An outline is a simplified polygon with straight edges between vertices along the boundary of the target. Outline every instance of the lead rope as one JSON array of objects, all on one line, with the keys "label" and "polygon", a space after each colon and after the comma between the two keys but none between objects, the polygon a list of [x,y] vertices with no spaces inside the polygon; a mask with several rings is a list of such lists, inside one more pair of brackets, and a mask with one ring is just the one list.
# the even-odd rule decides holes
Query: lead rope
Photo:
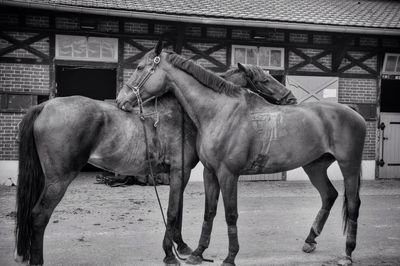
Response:
[{"label": "lead rope", "polygon": [[[158,192],[153,170],[150,158],[149,148],[148,141],[147,132],[145,124],[145,115],[143,111],[143,105],[144,103],[141,98],[140,93],[141,88],[147,80],[154,72],[155,67],[159,64],[160,60],[160,56],[154,57],[153,65],[149,72],[142,81],[140,81],[138,85],[133,87],[128,84],[126,84],[133,92],[136,96],[139,107],[140,118],[142,122],[146,147],[146,157],[148,164],[149,168],[150,176],[153,181],[153,185],[156,195],[162,217],[166,230],[166,234],[169,240],[171,241],[173,250],[177,258],[184,261],[187,258],[182,258],[177,251],[175,245],[171,236],[170,236],[162,206]],[[156,96],[155,103],[156,121],[153,125],[156,129],[159,122],[158,101]],[[213,260],[207,259],[202,258],[203,261],[210,262],[214,262]],[[182,176],[183,178],[183,171]],[[184,139],[181,140],[184,141]]]},{"label": "lead rope", "polygon": [[[146,149],[146,159],[148,163],[148,165],[150,176],[153,181],[153,185],[156,196],[162,217],[166,230],[166,234],[169,240],[171,241],[173,250],[177,258],[183,261],[187,259],[186,258],[182,258],[177,251],[175,245],[168,229],[167,224],[163,210],[162,204],[159,196],[157,188],[156,179],[155,179],[150,157],[148,141],[147,132],[145,124],[145,117],[143,113],[143,106],[139,107],[140,116],[142,123],[144,134]],[[155,103],[155,107],[157,114],[157,120],[153,125],[156,129],[159,121],[159,116],[157,108],[157,99],[156,97]],[[135,93],[138,98],[138,103],[142,103],[140,95]]]}]

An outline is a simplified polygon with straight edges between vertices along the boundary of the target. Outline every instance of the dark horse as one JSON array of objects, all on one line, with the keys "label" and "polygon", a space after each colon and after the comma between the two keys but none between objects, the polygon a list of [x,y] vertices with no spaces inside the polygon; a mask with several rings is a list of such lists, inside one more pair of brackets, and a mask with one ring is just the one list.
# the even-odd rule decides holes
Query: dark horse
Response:
[{"label": "dark horse", "polygon": [[[178,264],[172,252],[172,243],[168,234],[178,246],[178,252],[182,254],[190,254],[191,250],[184,242],[181,237],[183,192],[190,176],[191,169],[198,163],[198,155],[195,147],[197,131],[193,123],[181,109],[172,94],[159,97],[157,106],[150,105],[144,109],[149,114],[143,123],[137,114],[124,112],[111,104],[78,96],[53,99],[32,108],[23,118],[20,129],[19,170],[17,197],[16,250],[16,259],[20,261],[30,260],[30,264],[43,264],[43,237],[46,226],[54,209],[62,198],[68,186],[77,175],[85,164],[89,163],[106,170],[123,174],[142,175],[148,173],[143,126],[147,129],[151,159],[157,172],[168,172],[170,176],[170,192],[168,210],[168,225],[163,243],[166,256],[164,260],[167,264]],[[245,87],[250,80],[257,90],[276,102],[280,99],[280,104],[295,103],[295,99],[286,88],[275,81],[265,82],[261,71],[255,67],[241,65],[241,70],[233,70],[226,73],[227,78]],[[158,125],[155,130],[154,125],[158,120]]]},{"label": "dark horse", "polygon": [[189,258],[189,263],[200,263],[204,251],[209,245],[211,230],[216,211],[219,194],[221,189],[225,210],[225,216],[228,228],[229,252],[222,265],[234,265],[234,261],[239,249],[236,224],[238,216],[237,205],[237,182],[240,174],[271,173],[288,170],[302,166],[313,184],[321,194],[322,206],[312,226],[303,250],[307,252],[315,248],[315,239],[320,233],[338,194],[327,177],[327,169],[336,159],[344,177],[345,197],[343,208],[344,229],[347,233],[346,246],[346,258],[339,263],[350,264],[352,253],[356,245],[357,221],[359,213],[360,201],[359,195],[362,154],[366,129],[365,121],[358,113],[346,106],[337,103],[319,102],[305,104],[280,106],[268,104],[259,96],[229,83],[198,65],[172,52],[162,51],[160,42],[154,50],[147,53],[139,64],[131,80],[130,88],[124,88],[117,97],[118,106],[122,108],[128,103],[135,104],[150,97],[161,95],[167,91],[172,91],[197,128],[197,149],[199,157],[204,166],[204,182],[206,198],[206,205],[203,225],[198,247]]}]

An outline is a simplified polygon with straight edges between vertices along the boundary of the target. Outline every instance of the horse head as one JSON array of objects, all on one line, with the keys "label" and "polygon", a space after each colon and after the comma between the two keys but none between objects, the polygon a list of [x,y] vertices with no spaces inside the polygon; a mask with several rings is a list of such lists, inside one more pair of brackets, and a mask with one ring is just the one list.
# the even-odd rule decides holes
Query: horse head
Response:
[{"label": "horse head", "polygon": [[167,91],[166,81],[166,74],[161,66],[163,63],[162,42],[160,39],[155,48],[147,53],[138,64],[136,69],[128,81],[119,92],[116,100],[119,108],[127,111],[131,111],[133,106],[137,104],[141,109],[142,102],[161,95]]},{"label": "horse head", "polygon": [[[243,74],[241,75],[237,75],[236,80],[237,84],[248,88],[261,96],[271,103],[282,105],[296,104],[297,100],[290,90],[288,89],[278,81],[271,75],[260,67],[253,65],[244,65],[238,62],[238,72]],[[244,81],[238,81],[241,76]],[[246,85],[242,85],[242,84],[245,80]]]}]

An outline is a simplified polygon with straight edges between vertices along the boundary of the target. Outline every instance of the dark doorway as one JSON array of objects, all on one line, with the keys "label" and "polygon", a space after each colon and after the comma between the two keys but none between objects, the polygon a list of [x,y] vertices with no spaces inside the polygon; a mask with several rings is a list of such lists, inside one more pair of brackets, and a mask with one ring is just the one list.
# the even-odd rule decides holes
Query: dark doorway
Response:
[{"label": "dark doorway", "polygon": [[380,111],[383,112],[400,112],[400,110],[399,97],[398,97],[400,89],[400,80],[388,79],[382,79],[381,82],[381,92]]},{"label": "dark doorway", "polygon": [[[96,100],[115,99],[116,97],[116,69],[108,69],[92,68],[68,66],[56,66],[57,97],[63,97],[77,95],[85,96]],[[89,164],[88,164],[81,170],[85,172],[91,171],[97,172],[104,171]]]},{"label": "dark doorway", "polygon": [[101,69],[77,67],[65,66],[57,66],[56,72],[57,92],[57,97],[62,97],[76,95],[80,95],[99,100],[112,99],[116,98],[116,69]]}]

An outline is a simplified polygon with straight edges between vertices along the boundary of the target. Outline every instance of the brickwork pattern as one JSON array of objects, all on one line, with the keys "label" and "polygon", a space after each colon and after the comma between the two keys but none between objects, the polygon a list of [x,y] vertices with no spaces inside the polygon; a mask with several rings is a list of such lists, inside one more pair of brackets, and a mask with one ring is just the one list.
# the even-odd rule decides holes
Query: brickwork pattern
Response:
[{"label": "brickwork pattern", "polygon": [[[225,64],[227,55],[226,53],[226,49],[221,49],[209,55],[219,61],[223,64]],[[218,44],[214,43],[188,43],[192,46],[193,46],[202,51],[204,51]],[[201,58],[197,60],[194,60],[199,64],[206,68],[209,68],[216,67],[213,63],[204,58]],[[195,54],[187,49],[183,49],[182,54],[183,57],[189,58],[193,57]]]},{"label": "brickwork pattern", "polygon": [[289,36],[289,40],[290,42],[301,43],[307,43],[308,41],[308,36],[307,34],[299,33],[290,33]]},{"label": "brickwork pattern", "polygon": [[18,64],[0,64],[0,88],[5,91],[24,92],[28,92],[49,93],[49,65]]},{"label": "brickwork pattern", "polygon": [[[2,56],[6,57],[25,58],[33,58],[38,59],[39,57],[33,54],[26,50],[22,49],[18,49],[4,55]],[[45,38],[41,40],[30,45],[31,47],[36,49],[41,52],[48,55],[49,53],[49,47],[48,38]],[[36,33],[16,32],[7,32],[5,33],[16,39],[20,41],[22,41],[37,35]],[[12,44],[5,40],[1,38],[0,39],[0,49],[10,46]]]},{"label": "brickwork pattern", "polygon": [[233,29],[232,32],[232,39],[247,40],[249,40],[251,36],[251,34],[250,30],[240,29]]},{"label": "brickwork pattern", "polygon": [[0,16],[0,24],[6,24],[13,25],[18,24],[19,20],[18,19],[18,14],[13,14],[9,13],[7,14],[1,13]]},{"label": "brickwork pattern", "polygon": [[[338,99],[340,103],[348,104],[355,103],[368,103],[375,104],[377,100],[377,84],[375,79],[367,79],[345,78],[339,78]],[[367,121],[367,131],[363,154],[363,160],[375,160],[376,138],[376,121]]]},{"label": "brickwork pattern", "polygon": [[[289,67],[292,67],[304,61],[304,59],[293,52],[291,50],[289,53]],[[317,61],[329,69],[331,68],[332,60],[332,56],[333,55],[329,54],[317,60]],[[302,51],[306,55],[311,57],[323,52],[323,50],[317,49],[303,49],[299,48],[298,50]],[[319,72],[323,72],[321,69],[311,64],[307,64],[307,65],[299,69],[298,70],[298,71]]]},{"label": "brickwork pattern", "polygon": [[56,20],[56,28],[60,29],[75,30],[79,30],[79,18],[75,17],[57,17]]},{"label": "brickwork pattern", "polygon": [[219,28],[209,27],[207,30],[207,36],[211,38],[226,38],[227,32],[225,28]]},{"label": "brickwork pattern", "polygon": [[156,24],[154,27],[154,33],[157,34],[161,34],[173,31],[175,30],[175,27],[171,26],[173,25],[163,24]]},{"label": "brickwork pattern", "polygon": [[46,16],[26,15],[26,22],[27,26],[31,26],[44,28],[48,28],[49,26],[49,18]]},{"label": "brickwork pattern", "polygon": [[364,147],[363,154],[363,159],[366,160],[375,160],[376,144],[376,140],[377,122],[375,121],[366,121],[367,129]]},{"label": "brickwork pattern", "polygon": [[0,160],[18,160],[18,145],[17,141],[18,131],[18,125],[24,115],[22,114],[0,113],[0,133],[1,131],[0,138]]},{"label": "brickwork pattern", "polygon": [[129,22],[125,22],[124,26],[124,30],[128,33],[147,33],[148,31],[148,25],[147,23]]},{"label": "brickwork pattern", "polygon": [[376,103],[377,99],[377,84],[375,79],[366,79],[344,78],[339,78],[339,86],[338,101],[341,103]]},{"label": "brickwork pattern", "polygon": [[201,36],[201,27],[195,26],[191,26],[189,27],[185,27],[185,34],[186,36],[199,37]]},{"label": "brickwork pattern", "polygon": [[369,46],[374,47],[378,46],[378,40],[377,38],[369,37],[360,37],[360,42],[359,42],[361,46]]},{"label": "brickwork pattern", "polygon": [[98,23],[98,30],[102,32],[111,32],[115,33],[119,31],[119,25],[118,21],[104,20],[100,20]]},{"label": "brickwork pattern", "polygon": [[327,45],[332,44],[332,37],[329,35],[322,35],[314,34],[313,37],[313,42],[316,44],[323,44]]},{"label": "brickwork pattern", "polygon": [[[343,73],[360,74],[370,74],[369,72],[357,65],[355,65]],[[374,56],[362,62],[365,65],[375,70],[377,69],[377,56]],[[358,59],[367,54],[365,52],[357,51],[348,51],[347,53],[351,56],[356,59]],[[340,68],[341,68],[351,63],[352,62],[345,58],[343,58]]]}]

